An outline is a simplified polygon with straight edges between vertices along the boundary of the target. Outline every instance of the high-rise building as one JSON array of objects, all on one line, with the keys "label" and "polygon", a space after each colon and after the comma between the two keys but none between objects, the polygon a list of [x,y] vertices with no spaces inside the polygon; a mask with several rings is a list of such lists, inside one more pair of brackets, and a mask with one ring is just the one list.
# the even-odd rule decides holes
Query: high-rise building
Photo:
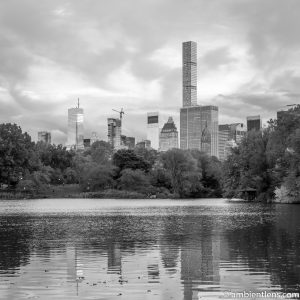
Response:
[{"label": "high-rise building", "polygon": [[150,112],[148,113],[147,114],[147,140],[150,140],[151,142],[151,147],[156,150],[158,150],[159,146],[159,113],[157,112]]},{"label": "high-rise building", "polygon": [[160,133],[159,144],[159,151],[167,151],[174,148],[178,148],[178,131],[172,117],[169,117],[168,121],[165,123]]},{"label": "high-rise building", "polygon": [[78,105],[76,108],[72,108],[68,109],[68,129],[67,148],[70,149],[84,149],[84,145],[83,141],[84,137],[84,129],[83,125],[84,117],[84,113],[83,108],[79,108],[79,98],[78,101]]},{"label": "high-rise building", "polygon": [[242,123],[235,123],[231,124],[225,124],[219,125],[219,158],[221,161],[225,160],[230,152],[230,147],[231,145],[235,146],[239,144],[244,136],[246,135],[246,128],[244,124]]},{"label": "high-rise building", "polygon": [[41,131],[39,132],[38,133],[38,140],[39,142],[43,142],[49,144],[51,144],[51,133],[46,131]]},{"label": "high-rise building", "polygon": [[99,140],[98,136],[96,132],[92,132],[91,135],[90,141],[90,145],[91,145],[97,141],[99,141]]},{"label": "high-rise building", "polygon": [[211,156],[215,156],[218,157],[218,107],[214,106],[193,106],[189,107],[185,107],[181,108],[180,113],[180,149],[197,149],[206,153]]},{"label": "high-rise building", "polygon": [[128,137],[124,135],[121,135],[121,144],[125,146],[126,147],[128,148],[126,149],[132,149],[130,150],[134,149],[135,145],[135,138],[133,137]]},{"label": "high-rise building", "polygon": [[119,119],[113,118],[109,118],[107,119],[108,123],[108,142],[112,147],[113,149],[118,150],[122,148],[121,145],[121,120]]},{"label": "high-rise building", "polygon": [[260,115],[256,115],[258,116],[248,116],[247,119],[247,131],[255,130],[256,131],[260,131],[262,127],[262,123],[261,120]]},{"label": "high-rise building", "polygon": [[208,106],[201,106],[197,105],[197,43],[190,41],[188,42],[184,42],[182,46],[183,56],[182,62],[183,64],[182,68],[183,88],[183,106],[180,111],[180,149],[197,149],[206,153],[212,156],[218,156],[218,107],[210,105]]},{"label": "high-rise building", "polygon": [[136,148],[145,149],[149,149],[147,150],[151,149],[151,141],[149,140],[144,140],[140,142],[139,141],[136,145]]},{"label": "high-rise building", "polygon": [[183,107],[197,105],[197,43],[192,41],[182,43],[182,61],[183,67],[182,72],[183,94]]},{"label": "high-rise building", "polygon": [[225,150],[227,141],[230,139],[230,125],[226,124],[222,125],[219,125],[218,143],[219,153],[219,159],[223,162],[226,158],[227,157],[226,152]]},{"label": "high-rise building", "polygon": [[84,148],[89,148],[91,145],[91,139],[89,138],[87,138],[83,140],[84,146]]}]

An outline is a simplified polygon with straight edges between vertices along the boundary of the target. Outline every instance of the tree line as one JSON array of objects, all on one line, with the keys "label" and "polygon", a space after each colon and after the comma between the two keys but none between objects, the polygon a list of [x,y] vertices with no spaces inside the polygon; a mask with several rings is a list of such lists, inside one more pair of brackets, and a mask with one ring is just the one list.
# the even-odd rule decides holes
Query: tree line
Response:
[{"label": "tree line", "polygon": [[281,113],[277,120],[269,119],[267,127],[260,131],[251,131],[247,134],[238,147],[232,148],[231,153],[223,165],[223,179],[222,188],[224,197],[239,197],[241,189],[252,188],[257,191],[257,200],[268,201],[275,199],[285,202],[299,201],[300,191],[300,104],[284,112]]},{"label": "tree line", "polygon": [[82,192],[94,192],[108,190],[115,190],[135,192],[145,196],[192,198],[207,197],[220,197],[222,193],[221,182],[222,167],[220,161],[214,157],[210,157],[205,154],[195,150],[185,151],[178,149],[173,149],[163,153],[152,150],[137,148],[130,150],[124,149],[115,151],[111,148],[110,144],[104,141],[98,141],[92,144],[90,148],[80,151],[68,150],[61,145],[52,145],[42,142],[33,142],[27,132],[23,133],[21,129],[17,124],[0,124],[0,181],[3,186],[7,186],[12,190],[23,192],[40,193],[54,186],[64,186],[70,184],[78,184]]}]

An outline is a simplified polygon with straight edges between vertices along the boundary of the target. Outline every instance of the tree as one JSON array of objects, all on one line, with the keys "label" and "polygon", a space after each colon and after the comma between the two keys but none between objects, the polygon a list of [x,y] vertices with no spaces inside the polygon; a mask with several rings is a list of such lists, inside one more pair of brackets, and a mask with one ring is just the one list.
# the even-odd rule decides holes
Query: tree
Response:
[{"label": "tree", "polygon": [[250,131],[242,141],[238,148],[233,149],[231,154],[224,163],[224,178],[223,182],[224,192],[224,196],[230,197],[239,195],[239,191],[243,189],[252,188],[256,190],[260,198],[261,199],[266,200],[273,196],[275,187],[274,184],[274,178],[272,170],[272,166],[269,165],[266,153],[267,146],[270,135],[269,131],[263,132]]},{"label": "tree", "polygon": [[148,162],[142,157],[138,155],[132,150],[128,150],[122,149],[123,150],[118,150],[113,156],[113,164],[118,167],[121,171],[125,169],[131,169],[135,170],[139,169],[143,171],[148,172],[150,168],[150,163]]},{"label": "tree", "polygon": [[103,165],[95,165],[85,173],[81,182],[81,187],[86,191],[97,191],[105,189],[112,188],[114,185],[113,174],[114,176],[114,170],[111,166]]},{"label": "tree", "polygon": [[147,192],[150,187],[151,186],[148,178],[142,170],[125,169],[121,172],[121,176],[119,180],[119,187],[124,190]]},{"label": "tree", "polygon": [[16,185],[26,172],[32,173],[31,172],[38,169],[39,165],[39,161],[34,151],[34,144],[31,140],[30,136],[26,133],[27,132],[23,133],[20,127],[15,124],[6,123],[8,124],[1,124],[0,127],[0,181],[9,184]]},{"label": "tree", "polygon": [[186,189],[185,188],[186,184],[188,184],[190,175],[189,172],[195,172],[197,164],[195,159],[191,156],[190,152],[177,149],[173,149],[169,150],[161,155],[161,159],[163,166],[168,172],[170,176],[172,185],[173,191],[181,197],[185,197],[185,193]]},{"label": "tree", "polygon": [[113,151],[112,146],[108,143],[104,141],[97,141],[93,143],[90,149],[90,154],[93,161],[99,164],[105,164],[109,163],[112,157]]}]

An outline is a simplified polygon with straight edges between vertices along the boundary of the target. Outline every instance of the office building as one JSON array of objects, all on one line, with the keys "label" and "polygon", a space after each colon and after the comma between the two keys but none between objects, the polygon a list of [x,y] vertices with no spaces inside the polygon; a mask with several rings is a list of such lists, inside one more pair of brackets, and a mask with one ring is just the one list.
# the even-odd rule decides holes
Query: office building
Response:
[{"label": "office building", "polygon": [[192,106],[190,107],[185,107],[181,108],[180,113],[180,148],[184,150],[189,149],[197,149],[208,154],[209,155],[218,157],[218,107],[214,106]]},{"label": "office building", "polygon": [[178,148],[178,131],[172,117],[169,117],[168,121],[165,123],[160,133],[159,144],[159,151],[167,151],[174,148]]},{"label": "office building", "polygon": [[83,140],[84,146],[85,149],[90,147],[91,145],[91,139],[88,138]]},{"label": "office building", "polygon": [[183,98],[183,107],[197,105],[197,43],[192,41],[182,43],[182,62],[183,66],[182,70]]},{"label": "office building", "polygon": [[112,147],[113,149],[118,150],[122,148],[121,143],[121,120],[119,119],[113,118],[109,118],[107,119],[108,123],[108,142]]},{"label": "office building", "polygon": [[246,134],[246,128],[244,124],[242,123],[234,123],[232,124],[225,124],[219,125],[219,139],[218,137],[219,159],[222,161],[226,159],[230,152],[230,148],[232,144],[234,146],[238,145]]},{"label": "office building", "polygon": [[68,109],[68,127],[67,148],[70,149],[84,149],[84,145],[83,141],[84,137],[84,128],[83,124],[84,118],[84,113],[83,109],[79,107],[79,99],[78,101],[78,105],[76,108],[72,108]]},{"label": "office building", "polygon": [[121,144],[128,149],[132,149],[131,150],[135,148],[135,138],[133,137],[128,137],[124,135],[121,135]]},{"label": "office building", "polygon": [[38,133],[38,140],[39,142],[43,142],[49,144],[51,144],[51,133],[46,131],[41,131],[39,132]]},{"label": "office building", "polygon": [[180,111],[180,149],[197,149],[206,153],[209,155],[218,157],[218,107],[210,105],[208,106],[199,106],[197,103],[197,43],[190,41],[188,42],[184,42],[182,46],[182,58],[183,67],[182,65],[183,93],[183,106]]},{"label": "office building", "polygon": [[159,125],[159,113],[157,112],[150,112],[148,113],[147,114],[147,140],[151,141],[151,147],[156,150],[158,150],[159,146],[159,136],[160,132]]},{"label": "office building", "polygon": [[139,149],[146,149],[150,150],[152,148],[151,145],[151,141],[149,140],[144,140],[140,142],[138,143],[137,143],[135,147]]},{"label": "office building", "polygon": [[99,141],[99,140],[98,136],[96,132],[92,132],[91,135],[90,141],[90,145],[91,145],[97,141]]},{"label": "office building", "polygon": [[226,158],[227,157],[225,149],[227,141],[230,139],[230,125],[226,124],[222,125],[219,125],[218,143],[219,153],[219,157],[220,161],[224,161]]},{"label": "office building", "polygon": [[248,132],[253,130],[258,131],[260,131],[262,127],[262,123],[261,120],[260,115],[256,115],[258,116],[248,116],[247,119],[247,130]]}]

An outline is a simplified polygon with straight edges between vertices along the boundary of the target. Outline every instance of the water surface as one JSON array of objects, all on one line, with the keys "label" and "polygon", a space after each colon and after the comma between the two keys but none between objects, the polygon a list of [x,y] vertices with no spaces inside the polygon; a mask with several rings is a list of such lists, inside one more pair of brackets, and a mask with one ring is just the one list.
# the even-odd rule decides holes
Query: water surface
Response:
[{"label": "water surface", "polygon": [[158,299],[224,299],[224,291],[265,291],[300,292],[300,205],[274,205],[230,203],[220,199],[208,199],[188,201],[160,200],[110,200],[88,199],[45,199],[41,200],[0,201],[0,299]]}]

